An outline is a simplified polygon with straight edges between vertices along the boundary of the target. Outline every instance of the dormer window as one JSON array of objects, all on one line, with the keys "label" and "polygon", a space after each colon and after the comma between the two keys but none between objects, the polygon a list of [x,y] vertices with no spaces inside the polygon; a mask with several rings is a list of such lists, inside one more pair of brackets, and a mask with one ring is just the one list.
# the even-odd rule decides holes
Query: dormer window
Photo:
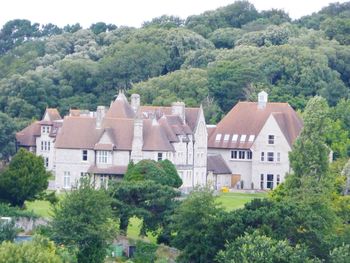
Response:
[{"label": "dormer window", "polygon": [[238,134],[233,134],[232,139],[233,142],[236,142],[238,138]]},{"label": "dormer window", "polygon": [[241,135],[240,142],[245,142],[246,140],[246,135]]},{"label": "dormer window", "polygon": [[268,135],[268,144],[274,144],[275,142],[275,136],[273,135]]},{"label": "dormer window", "polygon": [[255,138],[255,135],[250,135],[248,140],[249,142],[253,142]]},{"label": "dormer window", "polygon": [[220,141],[222,136],[221,134],[217,134],[215,139],[216,141]]},{"label": "dormer window", "polygon": [[230,134],[229,136],[229,134],[225,134],[224,139],[224,141],[228,141],[229,139]]}]

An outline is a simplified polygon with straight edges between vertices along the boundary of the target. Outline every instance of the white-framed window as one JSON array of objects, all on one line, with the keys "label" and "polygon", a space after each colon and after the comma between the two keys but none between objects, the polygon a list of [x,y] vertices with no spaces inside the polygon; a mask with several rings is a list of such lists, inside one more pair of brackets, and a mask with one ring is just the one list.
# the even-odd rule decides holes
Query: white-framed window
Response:
[{"label": "white-framed window", "polygon": [[46,126],[46,133],[50,133],[50,126]]},{"label": "white-framed window", "polygon": [[157,155],[157,160],[159,161],[163,160],[163,153],[159,152]]},{"label": "white-framed window", "polygon": [[108,185],[108,181],[109,177],[108,175],[100,175],[100,187],[103,188],[107,189]]},{"label": "white-framed window", "polygon": [[270,162],[274,162],[274,152],[268,152],[267,155],[267,161]]},{"label": "white-framed window", "polygon": [[41,149],[43,152],[44,148],[44,141],[41,141]]},{"label": "white-framed window", "polygon": [[47,150],[50,151],[50,142],[47,142]]},{"label": "white-framed window", "polygon": [[260,189],[264,189],[264,174],[260,174]]},{"label": "white-framed window", "polygon": [[229,134],[225,134],[224,137],[224,141],[228,141],[229,139],[230,134],[229,136]]},{"label": "white-framed window", "polygon": [[45,167],[47,168],[49,165],[49,158],[47,157],[45,157]]},{"label": "white-framed window", "polygon": [[241,151],[241,149],[238,153],[238,158],[241,159],[245,159],[245,151]]},{"label": "white-framed window", "polygon": [[277,154],[276,159],[276,161],[279,162],[281,161],[281,153],[279,152],[277,152],[276,156]]},{"label": "white-framed window", "polygon": [[110,152],[108,151],[98,151],[97,154],[97,162],[100,163],[105,164],[109,164],[111,160],[110,156]]},{"label": "white-framed window", "polygon": [[269,189],[273,189],[273,183],[274,175],[272,174],[267,174],[267,188]]},{"label": "white-framed window", "polygon": [[82,161],[84,162],[88,161],[88,150],[82,150]]},{"label": "white-framed window", "polygon": [[235,142],[235,140],[236,142],[238,138],[238,134],[233,134],[231,141]]},{"label": "white-framed window", "polygon": [[261,152],[261,156],[260,159],[263,163],[265,160],[265,152]]},{"label": "white-framed window", "polygon": [[216,134],[216,138],[215,139],[216,141],[220,141],[222,136],[221,134]]},{"label": "white-framed window", "polygon": [[68,171],[64,171],[64,188],[70,188],[71,186],[71,182],[70,178],[71,180],[70,172]]},{"label": "white-framed window", "polygon": [[245,142],[246,140],[246,136],[244,133],[242,136],[241,134],[240,141],[241,142]]},{"label": "white-framed window", "polygon": [[274,144],[275,142],[275,136],[273,135],[268,135],[268,144]]},{"label": "white-framed window", "polygon": [[280,183],[280,176],[278,173],[276,176],[276,185],[279,185]]},{"label": "white-framed window", "polygon": [[237,159],[238,157],[238,151],[236,150],[232,150],[231,153],[231,159]]},{"label": "white-framed window", "polygon": [[252,159],[252,153],[249,149],[249,151],[247,151],[247,159]]}]

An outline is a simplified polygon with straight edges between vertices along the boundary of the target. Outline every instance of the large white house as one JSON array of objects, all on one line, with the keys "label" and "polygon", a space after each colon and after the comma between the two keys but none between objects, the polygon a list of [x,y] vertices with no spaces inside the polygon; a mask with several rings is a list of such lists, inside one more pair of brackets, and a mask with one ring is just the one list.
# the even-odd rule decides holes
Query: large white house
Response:
[{"label": "large white house", "polygon": [[202,107],[196,108],[187,108],[183,102],[176,102],[169,107],[141,106],[139,94],[132,94],[130,104],[124,94],[120,92],[116,99],[111,103],[109,109],[100,105],[95,112],[71,110],[68,116],[62,118],[56,109],[47,109],[42,120],[35,122],[16,134],[17,143],[19,147],[24,147],[38,155],[43,156],[47,169],[53,172],[55,176],[55,189],[71,189],[80,177],[88,173],[94,175],[98,183],[105,183],[108,179],[121,177],[126,171],[127,166],[131,160],[137,162],[143,159],[162,160],[168,159],[174,163],[183,182],[182,189],[189,189],[197,185],[205,185],[207,173],[207,131]]},{"label": "large white house", "polygon": [[292,145],[302,129],[302,122],[294,110],[288,103],[272,103],[268,102],[268,96],[266,92],[262,92],[258,94],[258,102],[238,102],[232,109],[216,126],[208,128],[209,137],[208,142],[208,155],[221,155],[232,172],[230,187],[235,187],[246,189],[273,189],[284,180],[285,176],[290,170],[288,154],[291,151]]}]

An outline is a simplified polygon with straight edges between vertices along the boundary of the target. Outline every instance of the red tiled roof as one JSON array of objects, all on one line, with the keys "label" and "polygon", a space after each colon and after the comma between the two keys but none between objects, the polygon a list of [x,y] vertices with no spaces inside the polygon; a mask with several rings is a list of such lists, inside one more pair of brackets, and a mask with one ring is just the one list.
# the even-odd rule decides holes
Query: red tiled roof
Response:
[{"label": "red tiled roof", "polygon": [[[258,104],[255,102],[239,102],[218,124],[214,131],[210,134],[208,141],[208,148],[250,148],[254,142],[254,141],[271,114],[275,118],[280,128],[290,145],[292,145],[302,129],[302,121],[290,105],[286,103],[267,103],[264,108],[258,108]],[[234,134],[238,135],[237,140],[231,141]],[[222,134],[220,140],[216,140],[218,134]],[[246,135],[245,140],[241,140],[243,135]]]},{"label": "red tiled roof", "polygon": [[22,130],[16,133],[16,139],[20,146],[36,146],[36,137],[39,136],[40,136],[41,131],[41,127],[39,121],[36,121],[28,126]]}]

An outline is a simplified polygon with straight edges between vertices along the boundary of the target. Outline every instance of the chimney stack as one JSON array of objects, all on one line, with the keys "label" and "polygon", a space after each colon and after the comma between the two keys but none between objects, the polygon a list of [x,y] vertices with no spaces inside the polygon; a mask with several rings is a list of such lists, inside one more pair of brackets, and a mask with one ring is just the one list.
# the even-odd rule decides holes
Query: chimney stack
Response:
[{"label": "chimney stack", "polygon": [[184,124],[185,122],[185,103],[183,102],[176,102],[172,103],[172,114],[174,115],[178,115],[182,120]]},{"label": "chimney stack", "polygon": [[99,129],[101,128],[102,124],[102,122],[105,116],[106,110],[105,106],[99,106],[97,107],[96,116],[96,128]]},{"label": "chimney stack", "polygon": [[263,109],[265,108],[268,101],[268,94],[264,91],[260,91],[262,92],[258,93],[258,107],[259,109]]},{"label": "chimney stack", "polygon": [[138,110],[140,106],[140,95],[138,94],[132,94],[131,97],[131,106],[135,113],[137,113]]},{"label": "chimney stack", "polygon": [[134,124],[133,139],[132,143],[131,160],[135,162],[133,163],[136,163],[141,160],[142,160],[142,156],[143,138],[143,120],[140,116],[136,116],[134,120]]}]

